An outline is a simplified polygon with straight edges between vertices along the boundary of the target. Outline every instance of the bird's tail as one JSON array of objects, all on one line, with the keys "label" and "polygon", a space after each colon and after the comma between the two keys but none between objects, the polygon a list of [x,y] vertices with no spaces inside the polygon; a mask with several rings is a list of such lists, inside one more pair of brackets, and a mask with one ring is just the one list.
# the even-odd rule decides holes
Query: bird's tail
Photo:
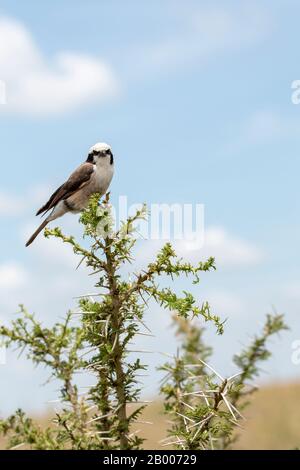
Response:
[{"label": "bird's tail", "polygon": [[31,237],[26,244],[26,247],[30,246],[34,241],[42,230],[46,227],[49,221],[48,219],[45,219],[43,222]]}]

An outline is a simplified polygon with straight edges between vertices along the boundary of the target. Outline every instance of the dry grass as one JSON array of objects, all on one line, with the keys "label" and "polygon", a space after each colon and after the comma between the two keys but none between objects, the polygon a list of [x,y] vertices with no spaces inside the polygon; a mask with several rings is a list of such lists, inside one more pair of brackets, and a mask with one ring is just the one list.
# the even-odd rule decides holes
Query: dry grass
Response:
[{"label": "dry grass", "polygon": [[[254,395],[252,403],[245,412],[247,420],[243,425],[244,429],[240,434],[234,446],[235,449],[270,449],[274,450],[279,449],[294,449],[300,447],[300,383],[293,384],[275,384],[263,388]],[[166,419],[162,414],[162,407],[159,403],[155,403],[149,406],[144,415],[143,419],[151,421],[155,423],[153,426],[140,424],[139,429],[143,429],[143,436],[148,439],[145,445],[147,449],[162,449],[158,442],[165,437],[166,430],[167,426]]]},{"label": "dry grass", "polygon": [[247,411],[246,415],[248,419],[245,428],[245,432],[241,434],[240,438],[237,442],[235,447],[238,449],[270,449],[274,450],[293,449],[300,447],[300,383],[295,384],[289,384],[275,385],[262,388],[255,396],[252,404]]},{"label": "dry grass", "polygon": [[[276,384],[264,387],[254,395],[252,403],[244,414],[246,415],[247,421],[243,423],[244,431],[240,433],[239,438],[235,445],[235,449],[294,449],[300,447],[300,383],[292,384]],[[168,425],[165,417],[162,412],[162,404],[157,401],[147,407],[140,421],[146,421],[153,422],[153,425],[141,423],[137,423],[136,428],[140,430],[139,435],[147,439],[144,447],[149,450],[167,449],[158,442],[166,437],[166,430]],[[43,427],[47,421],[45,417],[38,420]],[[0,439],[0,449],[4,448],[4,441]]]}]

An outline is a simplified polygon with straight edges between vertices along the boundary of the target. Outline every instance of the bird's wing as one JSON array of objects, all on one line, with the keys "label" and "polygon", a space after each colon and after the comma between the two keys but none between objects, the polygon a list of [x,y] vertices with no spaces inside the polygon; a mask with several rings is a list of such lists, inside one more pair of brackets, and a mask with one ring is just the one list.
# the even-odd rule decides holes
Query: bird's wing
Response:
[{"label": "bird's wing", "polygon": [[93,175],[94,168],[93,164],[85,162],[75,170],[67,181],[55,191],[46,204],[38,211],[36,215],[39,215],[47,212],[53,208],[61,201],[66,199],[75,193],[89,183],[92,173]]}]

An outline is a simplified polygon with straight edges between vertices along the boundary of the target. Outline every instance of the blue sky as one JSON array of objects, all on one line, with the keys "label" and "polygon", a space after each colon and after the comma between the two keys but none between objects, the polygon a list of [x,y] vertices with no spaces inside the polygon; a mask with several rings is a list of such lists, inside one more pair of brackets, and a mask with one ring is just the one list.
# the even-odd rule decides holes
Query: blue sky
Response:
[{"label": "blue sky", "polygon": [[[291,362],[292,342],[300,338],[299,317],[300,288],[299,255],[299,238],[300,106],[293,105],[291,99],[293,80],[299,79],[299,1],[222,2],[210,1],[115,1],[67,1],[21,2],[2,0],[0,12],[0,79],[6,82],[7,104],[0,106],[0,141],[1,163],[0,208],[2,243],[0,258],[0,317],[7,322],[21,301],[46,321],[58,318],[69,305],[80,287],[89,288],[84,273],[74,272],[74,260],[67,250],[41,238],[30,250],[24,250],[24,240],[36,224],[33,214],[48,195],[85,157],[88,148],[98,141],[107,141],[112,145],[116,159],[116,174],[111,188],[114,202],[121,195],[128,195],[128,202],[204,203],[208,244],[202,252],[189,254],[193,257],[215,255],[219,271],[204,280],[199,296],[207,297],[221,316],[228,317],[227,331],[223,339],[211,337],[216,345],[215,364],[224,372],[231,371],[230,356],[260,327],[264,314],[274,306],[277,310],[286,312],[291,331],[274,343],[275,359],[269,363],[267,380],[298,377],[299,367]],[[0,391],[1,410],[6,411],[20,405],[30,408],[40,408],[53,391],[39,388],[45,373],[34,371],[26,361],[18,361],[10,353],[7,365],[0,368],[7,387]],[[149,320],[158,331],[157,345],[161,343],[163,333],[168,353],[175,348],[167,329],[160,332],[161,312],[157,311]],[[77,231],[77,219],[70,217],[60,223],[67,230]],[[23,396],[19,397],[18,388],[25,383]],[[153,367],[161,358],[151,359]],[[154,251],[150,243],[149,255]]]}]

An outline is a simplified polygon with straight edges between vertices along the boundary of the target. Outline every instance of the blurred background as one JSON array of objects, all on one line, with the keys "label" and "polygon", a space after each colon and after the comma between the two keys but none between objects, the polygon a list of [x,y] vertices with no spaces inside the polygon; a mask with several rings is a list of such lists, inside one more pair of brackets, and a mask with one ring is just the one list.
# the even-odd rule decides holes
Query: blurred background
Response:
[{"label": "blurred background", "polygon": [[[201,301],[208,300],[219,315],[227,319],[224,337],[217,337],[209,327],[205,338],[214,348],[213,365],[224,375],[236,372],[231,359],[261,327],[265,313],[275,311],[285,313],[290,330],[271,342],[273,355],[258,381],[262,389],[249,411],[247,430],[238,446],[245,448],[292,448],[300,444],[299,404],[300,338],[299,305],[300,297],[299,238],[300,106],[293,103],[292,82],[300,78],[298,42],[300,5],[297,1],[179,1],[173,0],[142,2],[136,0],[36,1],[2,0],[0,10],[0,79],[5,90],[5,103],[0,104],[0,207],[1,229],[0,276],[0,321],[9,324],[21,302],[44,323],[51,324],[77,303],[73,297],[93,291],[92,282],[83,269],[75,270],[78,261],[66,246],[42,237],[29,249],[24,248],[25,241],[39,222],[33,215],[49,195],[86,156],[88,148],[99,140],[110,143],[115,154],[116,172],[111,188],[113,202],[117,204],[119,196],[126,195],[129,203],[205,204],[205,244],[201,250],[180,241],[174,244],[180,254],[194,261],[215,255],[217,272],[204,276],[200,285],[193,291]],[[42,385],[48,378],[47,371],[33,368],[31,363],[9,351],[1,367],[0,414],[6,415],[18,407],[40,416],[49,411],[49,401],[55,399],[57,384]],[[173,353],[176,349],[168,313],[156,307],[147,312],[147,321],[156,338],[144,340],[142,348],[154,351],[146,357],[150,364],[150,378],[145,381],[144,396],[157,398],[159,375],[155,369],[164,359],[161,353]],[[145,240],[137,251],[137,267],[151,259],[159,244]],[[76,216],[69,216],[58,223],[66,232],[81,235]],[[161,421],[158,402],[151,414]]]}]

